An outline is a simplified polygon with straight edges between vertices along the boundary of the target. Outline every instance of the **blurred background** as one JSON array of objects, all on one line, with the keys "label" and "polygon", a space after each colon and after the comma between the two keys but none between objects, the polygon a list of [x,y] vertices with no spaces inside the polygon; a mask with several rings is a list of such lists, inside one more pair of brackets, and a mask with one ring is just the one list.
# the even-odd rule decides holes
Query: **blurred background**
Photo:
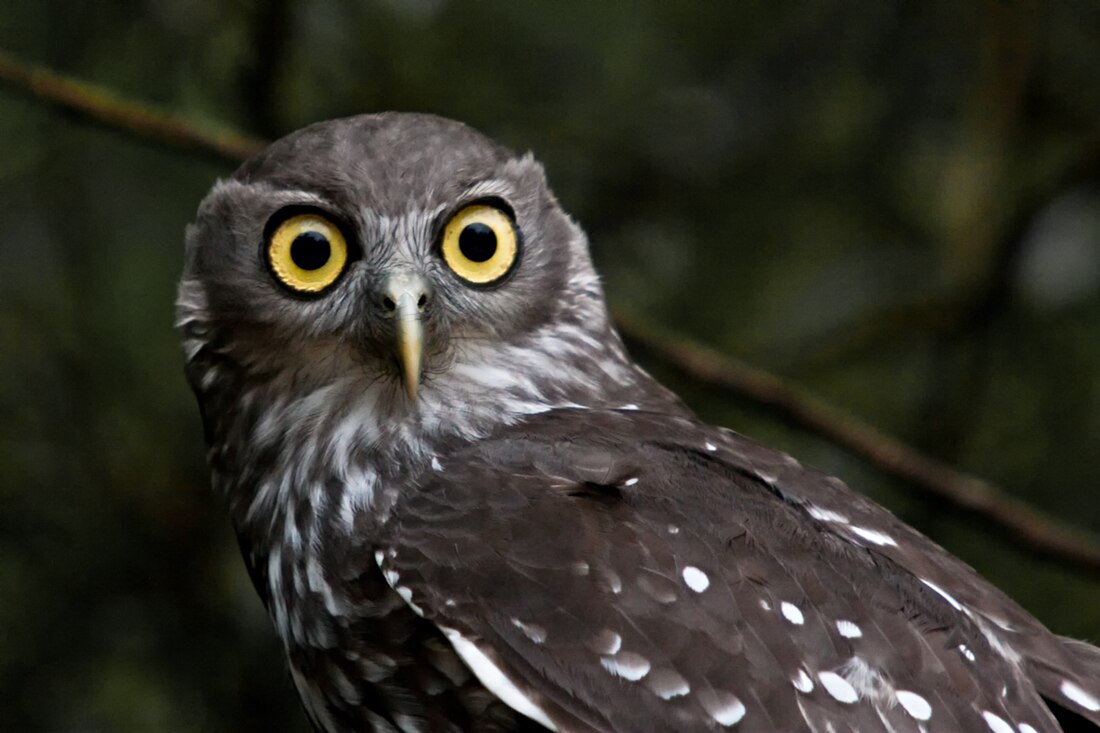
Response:
[{"label": "blurred background", "polygon": [[[102,85],[202,126],[217,122],[268,139],[322,118],[389,109],[429,111],[457,118],[544,161],[557,195],[588,231],[613,307],[631,320],[769,370],[798,388],[1085,531],[1100,531],[1100,9],[1096,2],[812,2],[519,2],[515,0],[120,0],[109,3],[7,0],[0,5],[0,52]],[[15,731],[305,731],[274,634],[243,572],[227,518],[206,483],[202,437],[171,320],[183,229],[208,187],[234,165],[209,154],[172,148],[74,116],[4,83],[0,88],[0,616],[0,729]],[[1037,555],[1000,531],[927,499],[809,431],[794,429],[757,404],[723,395],[646,355],[646,363],[703,414],[843,477],[972,564],[1060,633],[1100,641],[1100,574]]]}]

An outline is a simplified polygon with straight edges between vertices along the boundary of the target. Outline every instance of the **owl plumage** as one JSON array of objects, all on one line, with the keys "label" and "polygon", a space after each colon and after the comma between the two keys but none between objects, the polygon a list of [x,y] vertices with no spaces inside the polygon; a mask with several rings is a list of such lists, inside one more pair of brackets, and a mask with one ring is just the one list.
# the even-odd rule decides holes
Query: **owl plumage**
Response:
[{"label": "owl plumage", "polygon": [[559,207],[533,157],[515,155],[464,125],[426,115],[389,113],[320,123],[283,138],[213,187],[189,229],[177,310],[189,377],[202,410],[214,487],[225,498],[249,572],[286,649],[292,676],[313,724],[322,731],[823,731],[1043,731],[1100,729],[1100,649],[1055,635],[960,561],[843,484],[730,431],[703,424],[672,394],[631,361],[612,326],[583,232]]}]

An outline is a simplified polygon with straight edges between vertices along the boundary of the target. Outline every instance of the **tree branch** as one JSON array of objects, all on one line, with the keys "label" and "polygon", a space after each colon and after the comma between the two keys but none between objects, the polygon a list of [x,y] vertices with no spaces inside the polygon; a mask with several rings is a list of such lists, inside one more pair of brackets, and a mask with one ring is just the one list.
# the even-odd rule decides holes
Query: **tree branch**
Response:
[{"label": "tree branch", "polygon": [[[1100,576],[1100,546],[1086,534],[1001,492],[987,482],[961,473],[795,390],[774,375],[729,361],[716,352],[687,341],[658,334],[621,314],[615,317],[620,330],[629,342],[688,378],[731,397],[755,403],[791,425],[820,436],[924,494],[978,518],[1018,542],[1022,548],[1094,576]],[[207,154],[235,165],[263,147],[264,142],[227,129],[211,131],[145,105],[118,97],[109,90],[23,64],[0,52],[0,82],[18,92],[116,130],[169,147]]]},{"label": "tree branch", "polygon": [[264,143],[224,127],[202,126],[154,109],[147,105],[122,98],[108,89],[58,74],[50,70],[23,63],[0,51],[0,83],[24,95],[97,123],[109,129],[125,131],[141,138],[186,151],[209,155],[233,164],[238,163],[262,149]]},{"label": "tree branch", "polygon": [[845,416],[815,399],[803,394],[768,372],[732,362],[716,352],[685,340],[657,334],[631,319],[618,314],[616,321],[628,342],[688,378],[731,396],[760,406],[788,424],[815,434],[867,462],[885,474],[898,479],[928,497],[935,498],[996,528],[1036,554],[1062,563],[1092,575],[1100,576],[1100,546],[1087,534],[1016,499],[1006,495],[988,482],[962,473],[855,419]]}]

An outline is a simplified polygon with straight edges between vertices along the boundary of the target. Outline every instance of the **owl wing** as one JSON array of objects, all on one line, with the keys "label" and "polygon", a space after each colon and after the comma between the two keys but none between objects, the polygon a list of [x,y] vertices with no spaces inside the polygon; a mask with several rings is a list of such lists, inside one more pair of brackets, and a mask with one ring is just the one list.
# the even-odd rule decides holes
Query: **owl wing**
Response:
[{"label": "owl wing", "polygon": [[1100,724],[1100,651],[1056,637],[966,566],[880,508],[833,480],[735,434],[682,418],[639,412],[577,409],[547,412],[485,441],[439,458],[433,470],[404,488],[374,555],[388,582],[418,613],[439,627],[484,685],[510,706],[553,729],[579,731],[713,730],[768,731],[1060,731],[1043,695],[1072,711],[1078,721]]}]

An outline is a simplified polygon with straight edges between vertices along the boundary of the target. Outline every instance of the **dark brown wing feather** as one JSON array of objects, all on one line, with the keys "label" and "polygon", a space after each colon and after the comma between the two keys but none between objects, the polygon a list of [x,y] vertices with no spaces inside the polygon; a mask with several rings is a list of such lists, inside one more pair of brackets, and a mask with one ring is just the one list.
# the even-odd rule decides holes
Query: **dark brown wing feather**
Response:
[{"label": "dark brown wing feather", "polygon": [[[1088,695],[1100,697],[1095,648],[1069,647],[963,564],[877,506],[848,491],[843,485],[739,436],[678,417],[627,411],[570,410],[547,413],[442,459],[439,468],[405,488],[379,545],[383,568],[427,618],[472,640],[563,729],[613,731],[736,729],[742,731],[996,731],[1000,720],[1014,730],[1057,731],[1057,725],[1039,694],[1064,698],[1067,679]],[[1075,712],[1100,720],[1077,701]]]}]

